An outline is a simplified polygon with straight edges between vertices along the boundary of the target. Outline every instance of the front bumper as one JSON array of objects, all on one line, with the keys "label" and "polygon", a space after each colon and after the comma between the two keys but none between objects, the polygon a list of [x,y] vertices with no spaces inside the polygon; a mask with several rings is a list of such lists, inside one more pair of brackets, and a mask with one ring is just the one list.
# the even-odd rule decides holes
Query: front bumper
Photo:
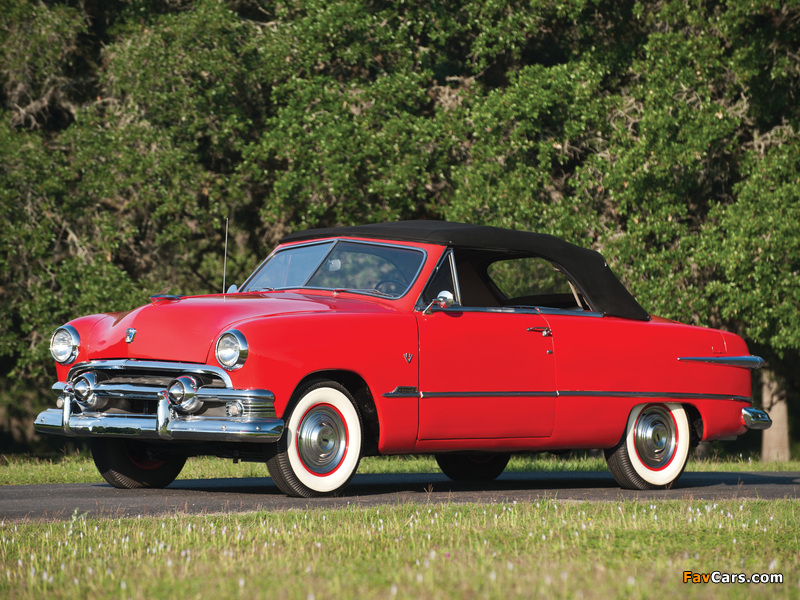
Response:
[{"label": "front bumper", "polygon": [[282,433],[284,426],[282,419],[272,418],[245,420],[230,418],[196,417],[174,415],[170,410],[168,403],[165,399],[159,403],[157,416],[95,413],[71,413],[67,402],[62,409],[47,409],[39,414],[34,424],[35,430],[40,433],[70,436],[122,436],[150,440],[219,441],[232,442],[276,442]]},{"label": "front bumper", "polygon": [[[233,388],[228,376],[213,367],[128,360],[124,361],[95,361],[78,365],[71,370],[67,380],[74,382],[89,372],[102,376],[92,378],[93,386],[91,394],[100,398],[105,409],[95,410],[79,400],[72,383],[57,382],[52,388],[58,393],[58,408],[45,410],[38,415],[34,423],[35,430],[40,433],[78,437],[86,436],[125,437],[145,440],[267,443],[277,441],[285,428],[283,420],[275,417],[274,396],[270,391],[259,389],[242,390]],[[212,414],[184,414],[180,406],[171,401],[164,380],[186,373],[199,374],[208,378],[212,375],[221,382],[221,386],[202,386],[193,391],[200,403],[219,408]],[[225,405],[237,405],[237,416],[225,415]],[[167,378],[153,386],[153,374]],[[145,409],[140,411],[119,409],[135,405]],[[108,377],[124,375],[122,384]]]}]

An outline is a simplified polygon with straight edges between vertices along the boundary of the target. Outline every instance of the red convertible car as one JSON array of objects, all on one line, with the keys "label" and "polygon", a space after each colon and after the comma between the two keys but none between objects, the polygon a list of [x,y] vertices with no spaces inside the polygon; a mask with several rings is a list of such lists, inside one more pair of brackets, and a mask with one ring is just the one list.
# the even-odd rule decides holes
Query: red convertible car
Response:
[{"label": "red convertible car", "polygon": [[749,354],[745,342],[733,333],[685,325],[653,316],[643,309],[614,275],[601,255],[543,234],[436,221],[409,221],[306,231],[289,235],[239,288],[225,294],[191,297],[155,295],[149,304],[129,312],[84,316],[58,328],[50,346],[57,365],[57,407],[43,411],[34,423],[38,432],[89,438],[94,460],[105,481],[122,488],[167,486],[178,475],[188,456],[206,455],[266,463],[273,481],[287,495],[309,496],[339,493],[351,480],[362,456],[432,452],[445,475],[455,480],[492,480],[502,473],[512,453],[604,448],[610,471],[622,488],[643,489],[670,486],[682,474],[690,449],[701,440],[729,439],[772,424],[766,413],[751,406],[751,371],[764,361]]}]

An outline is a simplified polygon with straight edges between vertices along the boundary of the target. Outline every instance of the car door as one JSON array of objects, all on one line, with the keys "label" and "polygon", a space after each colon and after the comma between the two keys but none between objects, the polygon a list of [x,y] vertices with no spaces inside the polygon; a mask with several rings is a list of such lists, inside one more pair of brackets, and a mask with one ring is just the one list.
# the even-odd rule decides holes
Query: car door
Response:
[{"label": "car door", "polygon": [[496,439],[544,437],[552,433],[555,410],[556,394],[552,339],[547,321],[535,308],[491,306],[462,306],[458,301],[462,295],[452,253],[446,255],[423,298],[422,304],[430,304],[430,298],[442,291],[452,293],[457,303],[445,308],[435,304],[429,309],[416,311],[419,334],[419,389],[420,393],[419,440]]}]

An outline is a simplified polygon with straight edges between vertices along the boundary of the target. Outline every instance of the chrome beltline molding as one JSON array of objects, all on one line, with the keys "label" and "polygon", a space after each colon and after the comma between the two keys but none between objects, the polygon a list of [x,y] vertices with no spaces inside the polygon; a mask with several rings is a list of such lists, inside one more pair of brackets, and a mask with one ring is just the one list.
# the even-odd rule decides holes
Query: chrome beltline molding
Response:
[{"label": "chrome beltline molding", "polygon": [[699,362],[727,366],[731,366],[752,369],[757,369],[763,367],[765,362],[761,357],[749,355],[743,356],[723,356],[701,357],[679,357],[677,361],[688,362]]}]

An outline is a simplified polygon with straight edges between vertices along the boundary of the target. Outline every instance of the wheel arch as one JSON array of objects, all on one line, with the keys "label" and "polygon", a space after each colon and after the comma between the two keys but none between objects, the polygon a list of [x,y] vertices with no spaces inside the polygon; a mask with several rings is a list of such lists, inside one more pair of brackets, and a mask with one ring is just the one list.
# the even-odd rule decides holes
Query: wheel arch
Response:
[{"label": "wheel arch", "polygon": [[697,407],[692,404],[681,404],[686,412],[689,424],[690,440],[690,448],[695,448],[703,438],[703,422],[701,414]]},{"label": "wheel arch", "polygon": [[[362,434],[363,442],[362,455],[376,455],[378,451],[378,443],[380,435],[380,426],[374,399],[369,387],[365,380],[355,372],[341,369],[332,369],[316,371],[305,376],[294,389],[288,406],[290,410],[302,394],[305,389],[315,382],[325,380],[336,382],[346,389],[354,399],[362,420]],[[284,417],[288,419],[288,410]]]}]

